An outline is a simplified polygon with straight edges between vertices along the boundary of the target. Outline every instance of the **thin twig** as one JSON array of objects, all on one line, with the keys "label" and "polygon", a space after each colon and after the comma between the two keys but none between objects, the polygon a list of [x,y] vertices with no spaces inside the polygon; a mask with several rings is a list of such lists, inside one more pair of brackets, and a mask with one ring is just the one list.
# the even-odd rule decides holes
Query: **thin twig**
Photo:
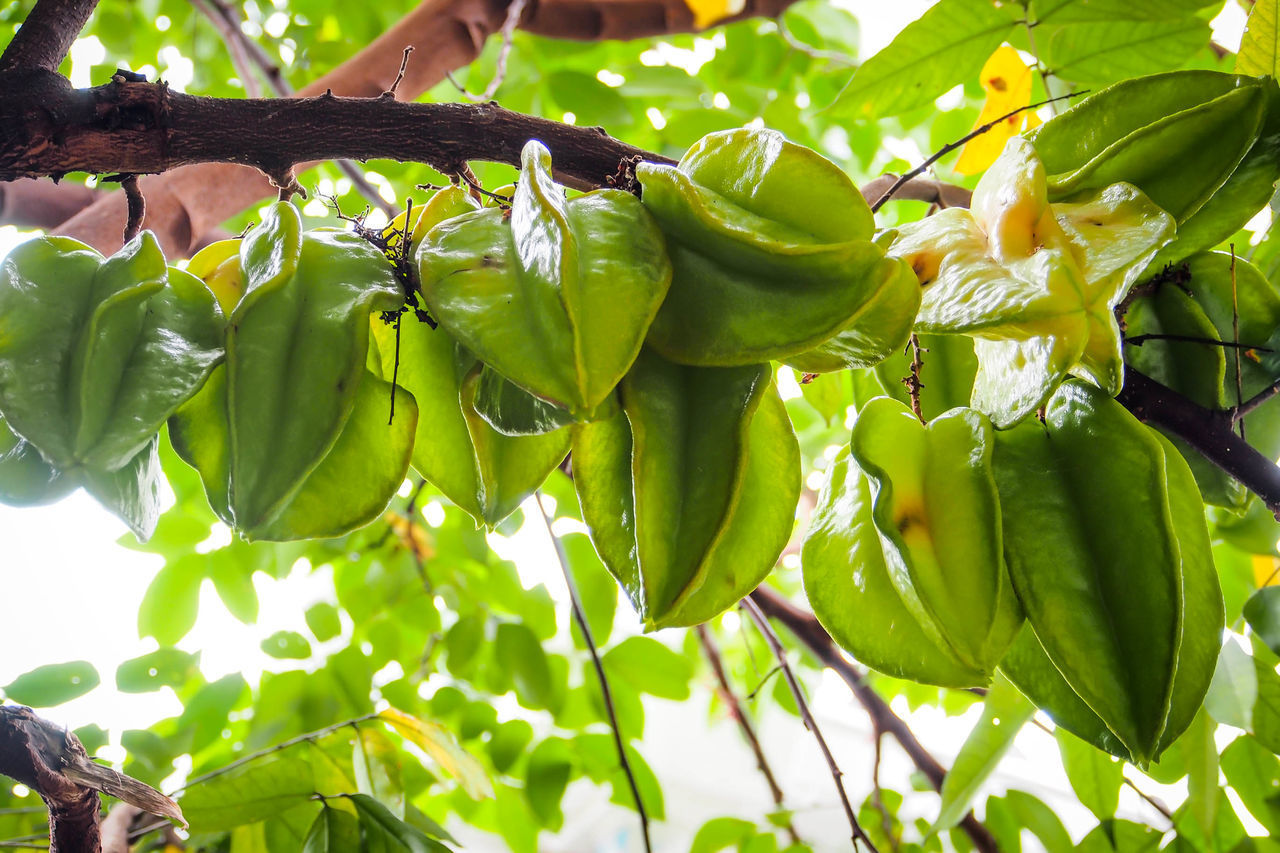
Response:
[{"label": "thin twig", "polygon": [[[775,806],[780,810],[784,810],[784,795],[768,762],[750,719],[729,682],[720,650],[707,626],[703,624],[696,627],[696,634],[719,685],[719,693],[729,708],[730,713],[754,753],[758,768],[768,784]],[[802,842],[789,816],[784,826],[794,845]]]},{"label": "thin twig", "polygon": [[569,595],[574,619],[582,634],[593,662],[599,683],[606,713],[609,719],[621,768],[628,782],[640,820],[645,852],[652,853],[648,815],[640,794],[636,779],[628,759],[607,677],[589,626],[563,545],[552,529],[552,520],[542,501],[541,491],[534,494],[543,521],[559,562]]},{"label": "thin twig", "polygon": [[1273,352],[1271,348],[1259,345],[1235,342],[1197,336],[1169,333],[1147,333],[1124,338],[1124,343],[1136,346],[1141,346],[1151,340],[1163,340],[1193,343],[1236,350],[1255,350],[1261,352]]},{"label": "thin twig", "polygon": [[409,59],[414,49],[413,45],[409,45],[404,48],[401,61],[397,75],[393,82],[387,91],[383,93],[385,97],[395,98],[398,87],[403,80],[405,76]]},{"label": "thin twig", "polygon": [[472,93],[453,76],[452,72],[446,72],[445,77],[460,93],[467,100],[478,103],[490,102],[505,79],[507,66],[514,39],[514,32],[522,16],[528,0],[513,0],[508,7],[504,22],[499,32],[502,42],[496,61],[494,76],[484,90],[478,94]]},{"label": "thin twig", "polygon": [[[936,792],[940,791],[946,774],[945,769],[922,745],[906,723],[894,713],[885,700],[865,682],[862,672],[848,660],[813,615],[801,609],[767,586],[759,586],[749,597],[763,611],[780,622],[827,667],[833,670],[846,684],[867,713],[875,730],[893,736]],[[999,853],[995,838],[969,811],[959,825],[967,834],[977,850],[987,853]]]},{"label": "thin twig", "polygon": [[[284,77],[278,64],[274,62],[259,43],[244,33],[238,12],[223,0],[190,0],[193,6],[203,14],[217,30],[227,48],[236,72],[250,97],[257,97],[262,93],[252,70],[255,66],[274,95],[279,98],[290,97],[295,91]],[[385,200],[356,164],[346,158],[332,161],[351,183],[354,189],[368,201],[379,208],[389,218],[393,218],[398,211],[395,205]],[[391,88],[393,93],[401,78],[397,78],[396,84]],[[401,74],[405,71],[402,63]]]},{"label": "thin twig", "polygon": [[860,841],[871,853],[878,853],[877,849],[860,825],[844,786],[843,775],[812,714],[802,688],[787,660],[785,650],[763,613],[751,598],[745,598],[742,605],[764,637],[778,661],[805,725],[813,735],[826,761],[851,830],[855,851]]},{"label": "thin twig", "polygon": [[1238,422],[1280,392],[1280,380],[1276,380],[1269,386],[1235,407],[1231,411],[1232,423]]},{"label": "thin twig", "polygon": [[[1230,264],[1230,275],[1232,288],[1233,312],[1233,342],[1235,346],[1234,361],[1236,402],[1237,411],[1243,403],[1241,355],[1239,341],[1239,318],[1236,271],[1236,254],[1233,242],[1230,246],[1231,259]],[[1246,439],[1246,428],[1243,418],[1235,421],[1241,439]]]},{"label": "thin twig", "polygon": [[1137,793],[1138,796],[1146,802],[1173,825],[1173,815],[1169,809],[1157,799],[1144,791],[1140,788],[1130,779],[1126,776],[1122,777],[1124,784]]},{"label": "thin twig", "polygon": [[904,185],[910,180],[920,175],[945,155],[962,146],[970,140],[989,131],[1004,121],[1025,111],[1032,110],[1053,102],[1082,95],[1087,92],[1083,91],[1048,99],[1015,109],[977,128],[959,139],[944,146],[934,153],[919,166],[903,175],[871,206],[871,211],[875,213]]},{"label": "thin twig", "polygon": [[136,173],[123,177],[120,183],[125,193],[127,205],[127,221],[125,226],[123,242],[127,244],[141,233],[146,214],[146,203],[139,187]]},{"label": "thin twig", "polygon": [[874,733],[874,758],[872,772],[873,798],[874,803],[881,816],[881,822],[882,830],[889,842],[892,849],[896,851],[899,846],[898,841],[892,830],[892,821],[883,799],[883,792],[880,780],[880,772],[883,749],[884,732],[877,729]]},{"label": "thin twig", "polygon": [[357,727],[363,723],[378,719],[379,712],[372,712],[327,727],[300,735],[267,748],[252,753],[207,773],[187,780],[183,785],[171,791],[170,796],[174,796],[193,787],[225,774],[248,763],[276,753],[305,742],[314,741],[347,727]]},{"label": "thin twig", "polygon": [[[1036,25],[1025,17],[1023,23],[1027,35],[1030,51],[1035,59],[1035,67],[1040,77],[1046,97],[1053,97],[1052,89],[1049,83],[1050,73],[1041,61],[1036,46],[1033,31]],[[1054,116],[1058,114],[1056,104],[1051,103],[1050,108]]]},{"label": "thin twig", "polygon": [[912,356],[909,375],[901,380],[907,388],[912,411],[922,424],[928,423],[922,412],[920,393],[924,386],[921,380],[921,371],[923,367],[922,353],[928,351],[921,346],[917,335],[913,332],[909,337],[907,347]]},{"label": "thin twig", "polygon": [[789,48],[812,58],[850,67],[857,64],[856,59],[844,53],[820,49],[801,41],[790,31],[785,22],[783,14],[774,19],[780,35]]}]

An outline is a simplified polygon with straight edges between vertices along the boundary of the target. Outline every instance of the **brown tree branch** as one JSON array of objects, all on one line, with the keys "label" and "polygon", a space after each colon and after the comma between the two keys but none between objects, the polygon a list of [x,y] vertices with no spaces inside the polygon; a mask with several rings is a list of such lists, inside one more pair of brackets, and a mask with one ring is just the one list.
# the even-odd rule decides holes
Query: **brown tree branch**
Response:
[{"label": "brown tree branch", "polygon": [[852,834],[853,849],[856,851],[860,843],[873,853],[879,852],[859,823],[844,786],[843,775],[810,709],[802,689],[787,659],[785,650],[767,619],[753,599],[749,597],[742,600],[741,605],[760,631],[778,662],[780,670],[795,701],[805,726],[813,735],[828,766]]},{"label": "brown tree branch", "polygon": [[97,5],[97,0],[39,0],[0,57],[0,73],[33,70],[53,71],[59,66]]},{"label": "brown tree branch", "polygon": [[[780,810],[784,810],[784,794],[765,755],[751,721],[729,681],[720,650],[710,630],[704,623],[695,627],[696,635],[719,685],[719,693],[729,709],[730,716],[734,719],[753,752],[759,770],[766,781],[776,807]],[[784,827],[794,844],[802,843],[789,816]]]},{"label": "brown tree branch", "polygon": [[674,162],[611,138],[601,128],[577,127],[508,111],[496,105],[403,103],[393,97],[345,98],[328,95],[294,99],[220,99],[189,96],[152,83],[115,82],[85,90],[73,90],[63,78],[50,71],[20,93],[0,92],[0,123],[11,142],[0,150],[0,179],[83,172],[157,173],[192,164],[229,161],[252,166],[282,182],[296,164],[319,159],[383,158],[426,163],[449,175],[470,159],[517,164],[524,142],[537,137],[551,149],[560,181],[581,189],[603,186],[625,158]]},{"label": "brown tree branch", "polygon": [[[766,586],[760,586],[749,596],[764,614],[779,621],[827,667],[836,672],[845,682],[868,715],[876,732],[892,735],[936,791],[940,791],[946,771],[924,747],[903,720],[896,715],[880,695],[865,683],[862,672],[847,659],[813,615],[806,612]],[[999,853],[995,839],[970,811],[959,825],[981,853]]]},{"label": "brown tree branch", "polygon": [[[345,63],[298,91],[301,96],[321,95],[328,90],[339,96],[374,97],[386,91],[396,72],[403,49],[410,44],[418,50],[399,89],[400,97],[411,100],[445,78],[445,74],[475,60],[488,37],[499,32],[507,16],[508,0],[423,0],[385,33]],[[251,205],[277,192],[256,170],[225,163],[205,163],[142,179],[139,186],[148,200],[149,223],[168,256],[188,256],[207,233]],[[540,35],[586,41],[633,38],[694,31],[692,13],[683,0],[542,0],[525,8],[520,28]],[[118,249],[126,217],[122,195],[110,194],[62,225],[58,230],[109,253]],[[741,11],[725,22],[752,17],[775,17],[795,0],[746,0]]]},{"label": "brown tree branch", "polygon": [[1270,511],[1280,519],[1280,467],[1231,430],[1233,419],[1231,411],[1214,411],[1207,409],[1130,367],[1126,367],[1124,386],[1117,399],[1140,420],[1167,429],[1186,441],[1206,458],[1260,497]]},{"label": "brown tree branch", "polygon": [[97,790],[77,784],[62,773],[64,763],[81,760],[88,762],[87,754],[76,736],[36,715],[29,707],[3,704],[0,708],[0,773],[25,785],[43,798],[49,810],[50,850],[56,853],[98,853],[101,846],[99,820],[100,799]]}]

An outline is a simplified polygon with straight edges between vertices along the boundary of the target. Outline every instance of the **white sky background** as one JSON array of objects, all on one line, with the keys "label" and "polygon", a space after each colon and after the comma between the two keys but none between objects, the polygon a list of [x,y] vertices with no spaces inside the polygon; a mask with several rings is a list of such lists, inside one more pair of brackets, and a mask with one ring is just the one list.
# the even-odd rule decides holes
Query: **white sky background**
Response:
[{"label": "white sky background", "polygon": [[[7,637],[0,660],[0,685],[41,664],[87,659],[97,667],[104,685],[80,699],[41,713],[73,728],[93,722],[111,731],[114,745],[102,757],[122,759],[118,736],[123,729],[145,727],[182,709],[170,690],[130,696],[114,690],[114,672],[121,662],[156,649],[155,641],[137,638],[135,610],[162,560],[117,546],[126,527],[81,492],[53,506],[28,509],[0,508],[0,624]],[[773,809],[750,755],[731,722],[723,721],[707,731],[706,695],[685,704],[646,699],[648,735],[641,748],[664,785],[669,820],[655,826],[655,838],[681,850],[702,822],[713,816],[759,814]],[[258,643],[280,628],[306,631],[302,613],[329,588],[326,576],[300,567],[282,581],[255,576],[261,607],[257,625],[245,626],[229,615],[207,582],[202,592],[199,620],[180,648],[202,652],[201,668],[208,679],[239,671],[254,683],[262,670],[295,666],[263,655]],[[826,771],[810,736],[791,716],[767,710],[759,724],[764,742],[801,827],[843,838],[843,821]],[[1094,822],[1069,791],[1052,737],[1028,725],[988,788],[1018,787],[1036,793],[1057,809],[1077,840]],[[840,681],[830,672],[809,684],[818,717],[844,771],[855,803],[868,793],[872,752],[866,717]],[[635,814],[607,804],[607,791],[576,783],[566,798],[567,829],[546,850],[621,850]],[[501,555],[517,562],[526,586],[544,582],[558,602],[562,627],[568,618],[562,583],[541,525],[528,525],[514,539],[493,542]],[[906,24],[932,4],[927,0],[842,0],[860,21],[863,57],[881,48]],[[977,708],[956,719],[929,708],[909,716],[913,729],[947,767],[980,712]],[[883,772],[886,786],[907,792],[907,803],[918,802],[925,818],[934,817],[937,800],[924,794],[913,798],[905,781],[912,768],[896,746],[886,746]],[[1231,50],[1238,46],[1245,13],[1231,1],[1214,23],[1215,39]],[[88,65],[102,61],[103,47],[92,38],[73,48],[73,82],[85,86]],[[179,89],[190,79],[189,63],[175,51],[164,74]],[[1121,812],[1150,822],[1152,812],[1125,788]],[[1144,789],[1176,804],[1184,793],[1142,780]],[[0,255],[26,236],[9,227],[0,228]],[[619,608],[619,629],[625,620],[625,602]],[[604,839],[600,831],[605,825],[616,831]],[[468,849],[486,849],[479,838]],[[905,703],[895,703],[895,710],[906,715]]]}]

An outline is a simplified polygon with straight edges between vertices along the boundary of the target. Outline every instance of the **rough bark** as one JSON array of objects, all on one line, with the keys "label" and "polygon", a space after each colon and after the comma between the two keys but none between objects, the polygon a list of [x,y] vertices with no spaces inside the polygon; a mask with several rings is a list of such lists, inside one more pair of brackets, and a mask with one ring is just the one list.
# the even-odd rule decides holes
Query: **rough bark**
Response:
[{"label": "rough bark", "polygon": [[[337,96],[374,97],[387,90],[396,76],[405,46],[416,47],[397,91],[400,99],[410,101],[445,78],[446,73],[469,64],[479,53],[486,39],[501,30],[508,4],[503,0],[425,0],[376,40],[338,68],[297,92],[300,97],[319,95],[330,89]],[[249,206],[276,193],[269,181],[257,170],[224,163],[207,163],[179,168],[165,174],[143,178],[138,182],[148,204],[148,226],[155,232],[164,250],[174,258],[189,255],[202,236]],[[539,34],[579,40],[626,39],[694,30],[692,17],[683,0],[593,0],[589,2],[543,1],[528,4],[520,28]],[[119,248],[127,217],[123,193],[110,193],[66,222],[57,230],[110,253]],[[779,14],[795,0],[747,0],[742,11],[729,20]]]},{"label": "rough bark", "polygon": [[79,785],[62,774],[62,766],[67,757],[89,759],[77,736],[38,717],[30,708],[16,705],[0,706],[0,772],[25,785],[43,798],[49,808],[50,848],[51,853],[98,853],[101,846],[99,819],[100,799],[97,790]]}]

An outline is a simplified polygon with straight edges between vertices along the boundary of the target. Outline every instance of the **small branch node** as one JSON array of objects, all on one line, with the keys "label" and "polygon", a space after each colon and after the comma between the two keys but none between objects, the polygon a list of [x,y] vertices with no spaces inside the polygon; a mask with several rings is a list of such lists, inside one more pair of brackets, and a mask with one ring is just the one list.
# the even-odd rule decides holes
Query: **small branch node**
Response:
[{"label": "small branch node", "polygon": [[121,185],[126,195],[127,209],[127,220],[124,231],[123,239],[126,244],[138,236],[142,229],[146,214],[146,206],[145,199],[139,187],[137,175],[131,174],[121,179]]},{"label": "small branch node", "polygon": [[395,99],[398,88],[406,74],[408,61],[411,54],[415,49],[411,44],[404,48],[401,61],[397,75],[389,89],[381,95],[385,98]]}]

